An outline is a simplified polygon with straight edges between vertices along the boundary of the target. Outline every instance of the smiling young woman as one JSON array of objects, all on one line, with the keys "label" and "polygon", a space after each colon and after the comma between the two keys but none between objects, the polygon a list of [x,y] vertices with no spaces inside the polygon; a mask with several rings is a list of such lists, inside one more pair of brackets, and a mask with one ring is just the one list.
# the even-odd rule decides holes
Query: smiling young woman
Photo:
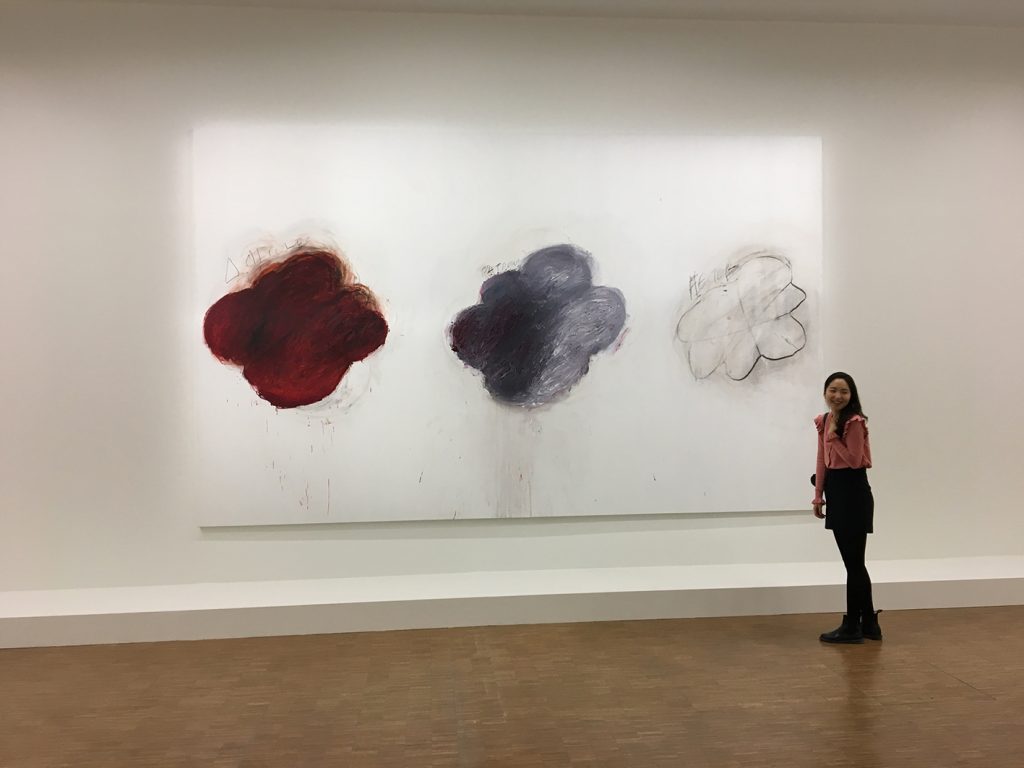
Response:
[{"label": "smiling young woman", "polygon": [[865,564],[867,535],[873,532],[874,499],[866,472],[872,465],[867,423],[854,379],[845,372],[835,372],[826,379],[823,390],[824,399],[829,411],[815,418],[818,440],[813,511],[816,517],[825,519],[825,527],[832,531],[847,571],[847,612],[838,628],[820,635],[820,640],[830,643],[862,643],[865,637],[880,641],[882,636],[872,598],[871,580]]}]

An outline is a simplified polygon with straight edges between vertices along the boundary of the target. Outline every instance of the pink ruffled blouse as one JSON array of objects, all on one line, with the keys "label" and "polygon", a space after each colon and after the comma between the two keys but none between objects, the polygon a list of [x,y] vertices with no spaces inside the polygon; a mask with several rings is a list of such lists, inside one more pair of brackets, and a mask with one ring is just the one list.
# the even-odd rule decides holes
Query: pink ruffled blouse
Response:
[{"label": "pink ruffled blouse", "polygon": [[872,468],[870,444],[866,420],[860,415],[851,416],[846,423],[842,439],[827,430],[831,419],[831,414],[815,416],[814,422],[818,433],[818,448],[817,453],[815,494],[812,503],[819,504],[823,501],[822,496],[825,478],[827,469],[858,468]]}]

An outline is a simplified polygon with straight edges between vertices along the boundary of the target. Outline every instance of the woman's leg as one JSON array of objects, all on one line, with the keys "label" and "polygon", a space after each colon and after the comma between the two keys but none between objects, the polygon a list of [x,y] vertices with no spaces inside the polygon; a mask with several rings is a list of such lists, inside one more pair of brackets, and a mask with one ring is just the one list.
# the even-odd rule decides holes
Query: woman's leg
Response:
[{"label": "woman's leg", "polygon": [[833,531],[842,558],[847,571],[847,614],[852,622],[864,616],[873,615],[873,603],[870,577],[865,564],[865,558],[867,533],[859,530],[850,531],[837,529]]},{"label": "woman's leg", "polygon": [[863,567],[863,557],[865,542],[861,533],[859,546],[860,556],[860,564],[858,568],[858,537],[840,529],[833,529],[834,535],[847,571],[847,612],[841,625],[834,630],[821,634],[820,639],[825,643],[862,643],[864,639],[861,628],[860,611],[864,579],[866,571]]}]

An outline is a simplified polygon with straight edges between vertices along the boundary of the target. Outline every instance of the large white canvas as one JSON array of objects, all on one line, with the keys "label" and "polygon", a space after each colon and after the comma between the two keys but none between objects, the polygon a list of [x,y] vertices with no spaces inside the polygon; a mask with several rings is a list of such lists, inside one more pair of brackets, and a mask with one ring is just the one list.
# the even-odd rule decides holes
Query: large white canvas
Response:
[{"label": "large white canvas", "polygon": [[[821,147],[818,138],[572,135],[409,126],[216,124],[197,128],[194,138],[195,281],[191,314],[199,518],[205,525],[768,511],[806,508],[814,440],[810,418],[819,407],[821,366],[818,308],[821,274]],[[237,368],[217,362],[202,340],[203,313],[226,292],[245,285],[250,251],[310,238],[336,246],[381,301],[391,332],[383,348],[354,366],[331,399],[313,406],[280,411],[258,397]],[[573,243],[593,254],[596,284],[615,287],[625,295],[628,326],[616,346],[594,357],[588,374],[560,401],[530,411],[496,402],[449,348],[445,330],[459,311],[475,303],[486,275],[517,265],[529,252],[554,243]],[[721,370],[698,380],[675,333],[696,274],[710,277],[747,253],[763,250],[782,256],[792,265],[793,280],[808,296],[793,315],[806,327],[806,346],[792,358],[759,362],[745,380],[733,381]]]}]

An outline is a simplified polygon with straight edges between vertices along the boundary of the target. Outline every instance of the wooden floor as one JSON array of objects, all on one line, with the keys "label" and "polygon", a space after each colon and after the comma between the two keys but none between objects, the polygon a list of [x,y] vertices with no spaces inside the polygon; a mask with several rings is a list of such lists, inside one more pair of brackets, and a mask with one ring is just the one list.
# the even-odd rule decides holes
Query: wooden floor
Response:
[{"label": "wooden floor", "polygon": [[883,612],[884,642],[845,647],[821,645],[816,634],[835,625],[835,616],[798,616],[527,626],[134,645],[0,651],[0,765],[4,768],[195,766],[281,767],[584,766],[791,768],[797,766],[1022,768],[1024,757],[1024,607]]}]

